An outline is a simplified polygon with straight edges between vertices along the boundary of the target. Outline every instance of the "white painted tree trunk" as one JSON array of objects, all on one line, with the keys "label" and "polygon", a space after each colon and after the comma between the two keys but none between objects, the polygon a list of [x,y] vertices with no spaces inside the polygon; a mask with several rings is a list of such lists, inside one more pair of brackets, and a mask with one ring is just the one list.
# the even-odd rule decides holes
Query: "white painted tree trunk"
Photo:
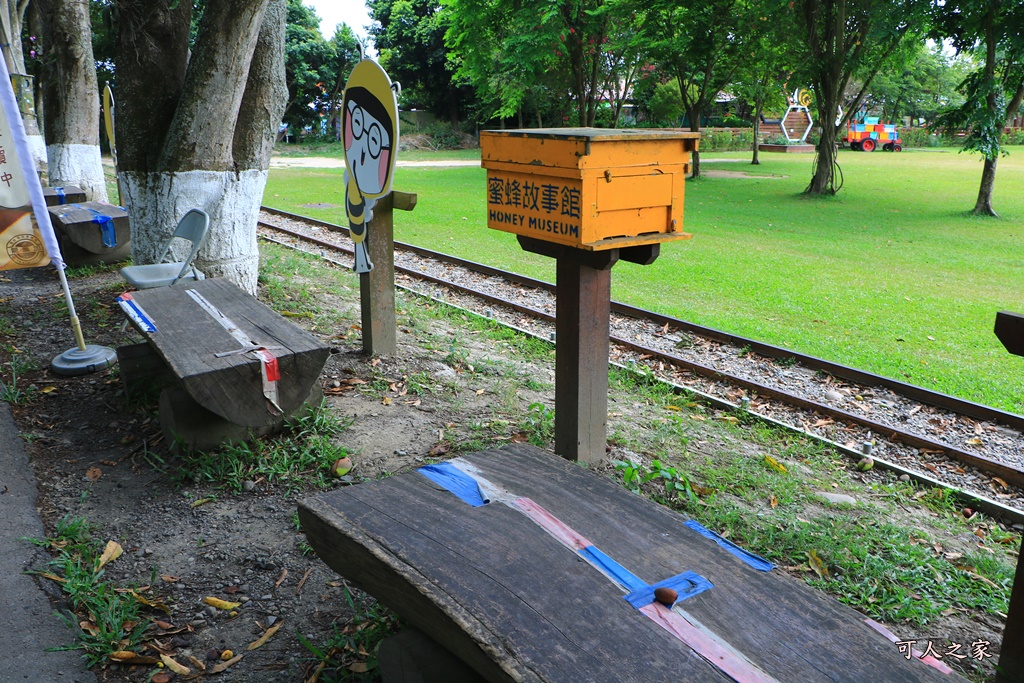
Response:
[{"label": "white painted tree trunk", "polygon": [[109,202],[103,170],[100,149],[97,145],[79,144],[53,144],[46,147],[46,155],[48,162],[48,182],[51,187],[59,187],[73,185],[82,188],[88,201]]},{"label": "white painted tree trunk", "polygon": [[130,213],[133,261],[146,264],[157,259],[179,220],[191,208],[201,208],[211,216],[210,234],[195,264],[208,277],[226,277],[248,293],[256,294],[259,266],[256,227],[274,137],[287,97],[284,63],[286,0],[207,0],[192,53],[188,51],[191,2],[160,5],[152,11],[130,0],[120,0],[123,61],[119,61],[117,134],[122,200]]},{"label": "white painted tree trunk", "polygon": [[[246,291],[256,292],[259,257],[255,230],[261,201],[267,178],[267,171],[253,169],[238,173],[215,171],[153,172],[149,173],[126,172],[119,174],[126,204],[132,206],[131,222],[133,260],[137,263],[151,263],[157,259],[181,217],[192,208],[202,209],[210,215],[210,232],[195,266],[208,277],[226,277]],[[186,247],[179,245],[175,258],[184,258]]]}]

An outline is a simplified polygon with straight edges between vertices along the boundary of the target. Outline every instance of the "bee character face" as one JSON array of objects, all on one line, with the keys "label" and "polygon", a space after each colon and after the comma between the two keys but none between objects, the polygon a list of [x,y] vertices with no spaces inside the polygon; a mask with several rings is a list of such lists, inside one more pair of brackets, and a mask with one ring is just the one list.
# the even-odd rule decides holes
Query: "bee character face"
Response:
[{"label": "bee character face", "polygon": [[391,129],[390,122],[386,116],[380,117],[373,104],[378,103],[375,99],[370,101],[356,97],[361,93],[346,93],[346,114],[344,134],[344,142],[348,166],[362,194],[369,196],[381,195],[387,185],[391,155]]}]

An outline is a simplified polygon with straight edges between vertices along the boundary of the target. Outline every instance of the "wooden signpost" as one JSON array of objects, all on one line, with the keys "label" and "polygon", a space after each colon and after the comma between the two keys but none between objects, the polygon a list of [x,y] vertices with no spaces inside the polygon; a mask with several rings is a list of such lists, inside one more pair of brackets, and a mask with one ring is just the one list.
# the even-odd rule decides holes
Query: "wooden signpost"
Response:
[{"label": "wooden signpost", "polygon": [[[1024,560],[1019,557],[1007,615],[1000,654],[997,680],[1003,683],[1021,683],[1024,679]],[[1003,311],[997,314],[994,333],[1010,354],[1024,356],[1024,315]]]},{"label": "wooden signpost", "polygon": [[520,245],[526,250],[557,259],[555,430],[555,451],[568,459],[595,463],[605,457],[606,445],[611,267],[620,259],[648,266],[659,256],[660,243],[690,238],[683,230],[684,184],[691,153],[696,150],[698,134],[672,131],[584,129],[537,129],[483,132],[481,136],[482,164],[487,170],[488,227],[517,234]]},{"label": "wooden signpost", "polygon": [[376,265],[371,271],[360,273],[360,287],[363,352],[370,355],[390,356],[397,353],[397,329],[395,307],[394,246],[393,209],[412,211],[417,203],[417,194],[392,192],[377,202],[369,229],[374,238],[366,241],[369,260]]}]

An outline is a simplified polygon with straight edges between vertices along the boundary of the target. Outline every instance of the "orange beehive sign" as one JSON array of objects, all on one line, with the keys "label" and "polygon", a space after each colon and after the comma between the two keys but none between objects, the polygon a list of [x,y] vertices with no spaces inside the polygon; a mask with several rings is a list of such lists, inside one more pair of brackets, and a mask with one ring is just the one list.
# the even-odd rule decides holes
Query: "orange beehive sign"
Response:
[{"label": "orange beehive sign", "polygon": [[487,199],[488,227],[587,250],[600,250],[671,241],[691,237],[682,230],[685,174],[689,170],[690,154],[697,149],[699,133],[652,130],[618,130],[581,128],[490,131],[481,132],[482,166],[487,169]]}]

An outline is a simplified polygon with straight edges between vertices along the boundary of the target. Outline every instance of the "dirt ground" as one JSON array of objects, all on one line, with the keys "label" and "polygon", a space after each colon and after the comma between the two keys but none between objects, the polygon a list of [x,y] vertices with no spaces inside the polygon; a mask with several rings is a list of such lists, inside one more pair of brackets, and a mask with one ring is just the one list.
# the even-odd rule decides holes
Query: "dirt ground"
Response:
[{"label": "dirt ground", "polygon": [[[170,454],[162,438],[155,404],[128,400],[115,369],[78,377],[58,377],[48,370],[50,359],[74,346],[58,281],[50,268],[0,273],[0,318],[14,321],[0,327],[0,368],[7,383],[14,354],[19,356],[17,385],[29,398],[12,406],[40,483],[39,507],[49,531],[65,516],[83,517],[97,528],[96,534],[123,545],[124,555],[108,565],[106,578],[119,586],[151,586],[146,595],[159,598],[170,611],[153,615],[162,622],[151,643],[196,671],[190,657],[211,668],[225,649],[245,656],[223,673],[203,676],[203,680],[257,683],[307,682],[317,663],[300,638],[319,647],[352,622],[349,594],[359,609],[371,604],[312,554],[296,524],[296,500],[315,491],[295,491],[256,477],[236,493],[203,481],[182,481],[181,461]],[[484,339],[455,320],[421,316],[415,322],[399,311],[399,352],[394,360],[362,356],[358,329],[358,291],[346,298],[318,288],[317,306],[340,315],[337,323],[313,330],[333,349],[321,377],[329,410],[351,423],[337,440],[354,454],[353,482],[402,471],[445,453],[452,443],[487,445],[517,438],[516,425],[534,404],[553,405],[553,362],[528,362],[492,339]],[[88,343],[114,347],[142,340],[135,332],[119,330],[122,316],[113,299],[125,289],[117,273],[101,273],[72,279],[72,288]],[[997,619],[987,623],[955,618],[933,625],[936,633],[980,633],[996,641],[1002,628]],[[157,670],[152,666],[112,664],[95,670],[100,681],[149,681]],[[610,409],[621,424],[643,424],[643,409],[612,395]],[[698,453],[720,447],[721,435],[695,421],[691,448]],[[242,603],[235,614],[203,604],[210,596]],[[54,581],[38,579],[58,607],[68,610]],[[357,652],[350,655],[354,680],[372,679],[373,672],[359,674],[361,658]],[[268,628],[284,623],[261,648],[246,651]],[[297,323],[311,328],[317,321],[299,317]],[[636,454],[616,450],[615,457],[630,458]],[[425,386],[412,392],[412,377]],[[76,636],[69,628],[66,643]]]},{"label": "dirt ground", "polygon": [[[50,269],[5,272],[0,278],[0,306],[18,322],[1,337],[20,352],[18,386],[32,399],[12,407],[40,483],[39,507],[49,531],[65,516],[85,517],[106,540],[117,540],[126,552],[107,567],[106,577],[118,586],[147,586],[170,607],[170,613],[154,615],[167,624],[157,641],[185,665],[190,655],[202,661],[226,649],[246,653],[242,660],[214,678],[219,681],[272,682],[305,681],[314,668],[314,657],[301,645],[297,632],[319,647],[350,620],[345,582],[310,552],[295,524],[296,500],[313,492],[289,491],[260,480],[248,482],[238,495],[198,482],[180,484],[172,474],[180,464],[164,444],[154,405],[134,405],[127,400],[115,369],[78,377],[59,377],[48,370],[50,358],[75,347],[57,280]],[[461,367],[443,362],[451,350],[426,351],[407,330],[401,335],[399,361],[362,356],[360,336],[345,329],[320,331],[332,350],[321,379],[329,393],[341,385],[355,388],[326,398],[329,409],[352,423],[339,439],[354,455],[354,480],[371,479],[422,463],[429,454],[438,455],[466,423],[489,416],[501,377],[482,368],[467,381]],[[71,285],[88,343],[114,347],[142,340],[131,330],[120,332],[121,314],[113,299],[125,289],[116,272],[73,279]],[[401,379],[413,375],[432,378],[436,389],[414,396],[397,387],[385,405],[380,394],[343,381],[356,378]],[[101,681],[148,681],[155,667],[112,664],[96,671]],[[207,596],[243,602],[235,618],[202,602]],[[265,646],[250,652],[245,651],[267,628],[282,620],[284,624]],[[462,360],[489,350],[468,336],[456,357]],[[55,583],[40,578],[40,584],[68,614]],[[358,306],[358,302],[320,302],[325,308]],[[547,372],[523,368],[524,377]],[[541,395],[523,395],[522,401],[541,400]],[[433,329],[432,334],[446,336],[446,329]]]}]

